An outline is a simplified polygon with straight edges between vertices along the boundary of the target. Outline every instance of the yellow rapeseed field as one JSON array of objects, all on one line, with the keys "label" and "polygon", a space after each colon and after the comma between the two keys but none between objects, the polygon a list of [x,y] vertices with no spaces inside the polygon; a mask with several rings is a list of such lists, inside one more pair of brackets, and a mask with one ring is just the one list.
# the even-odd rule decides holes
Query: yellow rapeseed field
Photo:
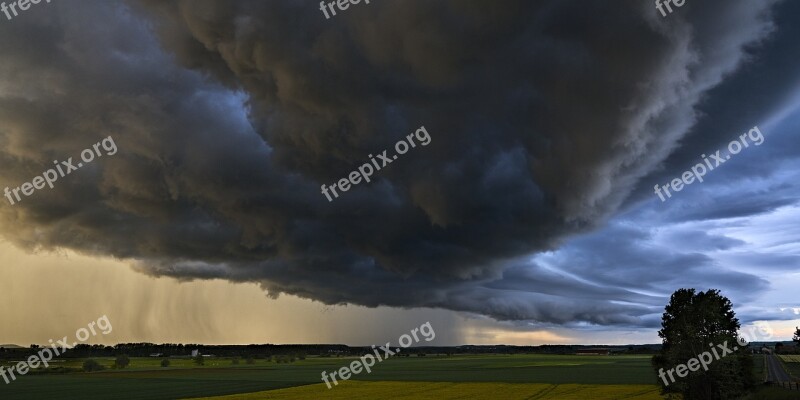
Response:
[{"label": "yellow rapeseed field", "polygon": [[535,399],[540,400],[583,400],[587,399],[600,400],[626,399],[635,400],[661,400],[658,387],[654,385],[626,385],[538,384],[484,383],[416,382],[406,382],[384,381],[379,382],[345,381],[329,390],[323,383],[292,388],[245,394],[206,398],[217,400],[253,400],[257,399],[288,400],[324,399],[337,400],[361,400],[384,399],[429,400],[483,399],[490,400],[502,399],[511,400]]}]

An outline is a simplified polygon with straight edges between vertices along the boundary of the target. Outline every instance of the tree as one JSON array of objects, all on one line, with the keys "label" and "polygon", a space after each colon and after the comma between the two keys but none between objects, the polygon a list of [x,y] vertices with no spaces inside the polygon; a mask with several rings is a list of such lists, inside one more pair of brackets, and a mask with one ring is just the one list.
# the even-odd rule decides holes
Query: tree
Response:
[{"label": "tree", "polygon": [[[694,289],[680,289],[673,293],[662,317],[662,328],[658,333],[662,340],[662,349],[652,360],[664,393],[682,393],[685,400],[702,399],[707,400],[740,398],[755,385],[752,358],[738,342],[738,332],[740,325],[730,301],[717,290],[696,293]],[[707,370],[700,368],[681,377],[674,371],[675,380],[668,379],[664,372],[675,369],[679,365],[688,363],[690,359],[697,359],[704,353],[712,354],[712,349],[719,349],[719,346],[727,346],[732,353],[706,364]]]},{"label": "tree", "polygon": [[199,354],[193,358],[195,364],[201,366],[205,365],[204,364],[204,357],[200,354]]},{"label": "tree", "polygon": [[161,367],[165,367],[163,368],[169,367],[170,363],[170,361],[166,358],[161,361]]},{"label": "tree", "polygon": [[233,365],[238,365],[239,363],[239,357],[233,357],[232,360],[231,359]]},{"label": "tree", "polygon": [[796,330],[793,337],[793,341],[799,345],[800,345],[800,327],[796,327]]},{"label": "tree", "polygon": [[100,371],[104,369],[105,368],[96,361],[97,360],[92,359],[88,359],[84,361],[83,366],[83,370],[86,372],[91,372]]},{"label": "tree", "polygon": [[245,360],[246,364],[254,364],[255,362],[254,357],[252,355],[248,355]]},{"label": "tree", "polygon": [[125,368],[130,364],[130,360],[128,356],[123,354],[116,357],[115,362],[115,366],[120,369],[124,369]]}]

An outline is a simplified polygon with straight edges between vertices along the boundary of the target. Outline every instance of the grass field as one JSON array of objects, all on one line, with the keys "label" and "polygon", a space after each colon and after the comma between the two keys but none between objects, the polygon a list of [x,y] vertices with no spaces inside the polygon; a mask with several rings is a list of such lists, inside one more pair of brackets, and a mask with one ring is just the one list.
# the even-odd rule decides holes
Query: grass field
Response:
[{"label": "grass field", "polygon": [[764,355],[758,354],[753,355],[754,366],[753,370],[757,381],[760,382],[764,381],[766,374],[765,358]]},{"label": "grass field", "polygon": [[771,386],[762,386],[753,394],[742,400],[798,400],[800,396],[797,391],[790,391],[779,387]]},{"label": "grass field", "polygon": [[660,400],[659,389],[656,385],[627,385],[533,384],[428,382],[360,382],[347,381],[332,389],[328,389],[324,384],[264,392],[209,398],[215,400],[251,400],[260,399],[283,400],[299,400],[323,398],[333,400],[367,400],[376,399],[453,400],[460,399],[493,400],[497,399],[512,400],[536,399],[541,400],[583,400],[587,399],[604,400],[620,399],[641,400]]},{"label": "grass field", "polygon": [[779,355],[783,362],[786,369],[796,380],[800,378],[800,355]]},{"label": "grass field", "polygon": [[[331,372],[350,363],[350,358],[310,358],[290,364],[279,364],[258,359],[254,365],[245,364],[233,365],[230,359],[207,359],[204,367],[195,366],[190,359],[172,359],[170,368],[161,368],[159,358],[132,358],[130,367],[124,370],[109,370],[93,373],[51,374],[21,377],[7,385],[0,380],[0,400],[53,399],[115,399],[152,400],[213,398],[228,400],[272,399],[281,400],[324,398],[329,399],[463,399],[627,399],[640,400],[661,398],[649,356],[480,355],[473,356],[393,358],[376,365],[371,374],[361,373],[329,390],[320,380],[321,371]],[[772,387],[763,387],[749,399],[797,399],[798,393]],[[67,360],[56,364],[62,367],[79,368],[84,360]],[[756,355],[756,375],[763,376],[763,359]],[[114,362],[109,358],[96,358],[100,363],[108,367]],[[799,365],[797,361],[786,365]]]},{"label": "grass field", "polygon": [[[19,400],[48,398],[71,399],[164,399],[209,397],[242,393],[248,393],[310,385],[295,390],[327,390],[319,378],[322,371],[331,372],[350,363],[350,358],[311,358],[290,364],[278,364],[258,359],[255,365],[231,365],[230,359],[208,359],[204,367],[196,367],[188,360],[171,360],[171,368],[160,368],[160,359],[133,358],[128,369],[86,373],[31,376],[24,376],[8,385],[0,384],[0,398],[4,400]],[[650,365],[650,356],[627,356],[483,355],[478,356],[429,357],[421,358],[414,357],[389,359],[377,365],[371,374],[361,373],[345,384],[352,384],[353,389],[340,387],[328,392],[342,393],[346,390],[373,390],[391,382],[407,385],[406,389],[431,385],[430,381],[493,385],[485,386],[490,393],[494,384],[544,384],[521,389],[513,385],[505,385],[506,390],[517,389],[535,393],[543,388],[552,387],[551,392],[588,390],[585,385],[602,385],[603,390],[625,391],[624,385],[639,385],[631,388],[629,394],[634,395],[649,388],[656,390],[656,377]],[[82,365],[82,360],[66,361],[60,366],[75,367]],[[113,359],[96,359],[106,366],[112,365]],[[467,386],[457,385],[446,390],[463,390]],[[358,385],[374,381],[377,385]]]}]

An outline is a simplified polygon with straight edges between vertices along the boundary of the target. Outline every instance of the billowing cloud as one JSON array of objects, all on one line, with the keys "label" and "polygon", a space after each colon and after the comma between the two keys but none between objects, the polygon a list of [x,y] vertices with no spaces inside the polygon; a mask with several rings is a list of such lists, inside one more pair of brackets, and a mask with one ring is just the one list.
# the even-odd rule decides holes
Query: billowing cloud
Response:
[{"label": "billowing cloud", "polygon": [[[210,278],[257,282],[271,294],[289,293],[331,304],[352,303],[370,306],[438,307],[506,319],[558,324],[653,325],[652,311],[663,303],[663,295],[621,284],[618,276],[592,268],[565,275],[566,266],[551,269],[522,259],[533,252],[552,250],[574,234],[596,228],[612,217],[642,179],[662,164],[697,120],[696,107],[705,94],[735,71],[775,28],[771,19],[772,1],[690,3],[664,19],[647,2],[508,1],[501,4],[454,1],[402,1],[362,4],[327,20],[313,4],[295,1],[194,1],[141,1],[124,6],[97,1],[63,2],[41,7],[0,28],[2,54],[0,90],[0,178],[12,188],[111,134],[120,149],[14,205],[0,208],[3,235],[17,245],[32,249],[66,248],[133,261],[140,272],[183,279]],[[333,183],[422,125],[431,133],[431,144],[413,150],[331,203],[320,192],[320,185]],[[676,254],[651,266],[695,269],[712,262],[700,254]],[[733,246],[736,241],[708,238],[714,246]],[[635,269],[627,271],[638,278],[646,273]]]}]

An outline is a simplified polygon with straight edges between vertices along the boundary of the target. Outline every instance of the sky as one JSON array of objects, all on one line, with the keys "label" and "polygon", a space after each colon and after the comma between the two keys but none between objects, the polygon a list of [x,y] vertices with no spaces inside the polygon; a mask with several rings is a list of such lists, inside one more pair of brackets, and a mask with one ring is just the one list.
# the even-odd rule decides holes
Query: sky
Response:
[{"label": "sky", "polygon": [[[25,345],[62,337],[106,314],[114,332],[90,339],[98,343],[153,342],[228,344],[269,343],[381,344],[430,320],[437,334],[434,345],[487,344],[657,344],[661,315],[671,293],[680,288],[717,289],[730,298],[745,329],[761,327],[759,339],[789,339],[799,322],[800,201],[800,50],[798,46],[800,3],[785,1],[692,1],[664,16],[648,1],[387,1],[356,5],[327,18],[312,1],[61,1],[35,5],[11,18],[0,16],[0,188],[8,188],[0,206],[0,342]],[[385,149],[390,156],[371,177],[329,198],[324,190],[380,156]],[[707,174],[666,196],[663,188],[700,164]],[[30,193],[24,184],[49,172],[58,179]],[[392,159],[396,142],[416,138],[418,145]],[[736,155],[727,150],[734,139],[746,144]]]}]

